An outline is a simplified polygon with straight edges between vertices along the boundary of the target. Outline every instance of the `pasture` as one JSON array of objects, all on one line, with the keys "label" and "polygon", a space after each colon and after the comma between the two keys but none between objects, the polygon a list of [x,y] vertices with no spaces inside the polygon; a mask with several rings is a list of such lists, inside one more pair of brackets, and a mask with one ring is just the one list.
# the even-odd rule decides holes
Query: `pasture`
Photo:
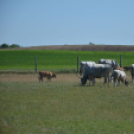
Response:
[{"label": "pasture", "polygon": [[[65,74],[57,74],[57,79],[53,78],[51,83],[46,81],[45,78],[43,83],[38,83],[38,73],[32,74],[0,74],[0,134],[22,134],[20,133],[28,134],[90,134],[116,134],[133,134],[134,132],[134,84],[130,83],[129,87],[125,87],[122,83],[120,86],[114,88],[112,83],[108,86],[102,84],[103,79],[97,79],[96,86],[88,86],[88,82],[85,86],[81,86],[80,79],[75,76],[77,75],[73,73]],[[128,81],[131,81],[130,72],[127,73]]]}]

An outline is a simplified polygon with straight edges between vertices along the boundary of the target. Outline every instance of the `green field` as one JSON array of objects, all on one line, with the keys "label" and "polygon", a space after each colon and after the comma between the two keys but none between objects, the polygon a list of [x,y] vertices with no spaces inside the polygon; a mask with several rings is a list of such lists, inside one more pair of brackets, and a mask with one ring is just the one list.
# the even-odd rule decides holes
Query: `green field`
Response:
[{"label": "green field", "polygon": [[130,64],[134,63],[134,52],[117,52],[91,51],[74,51],[56,50],[1,50],[0,53],[0,70],[35,70],[35,56],[37,56],[37,66],[38,70],[64,70],[71,70],[76,71],[77,67],[77,57],[79,57],[79,61],[85,60],[86,61],[96,61],[94,62],[98,63],[99,59],[103,58],[106,59],[114,59],[118,61],[119,64],[120,62],[120,53],[122,56],[122,64],[123,66],[128,65],[132,65]]},{"label": "green field", "polygon": [[[120,84],[120,86],[114,88],[113,83],[108,86],[103,84],[103,80],[96,80],[96,85],[89,87],[88,82],[85,86],[81,86],[80,79],[76,77],[76,74],[72,73],[57,73],[57,78],[53,79],[49,84],[45,79],[43,83],[38,83],[38,73],[28,74],[0,74],[0,134],[134,134],[134,85],[131,80],[130,72],[127,72],[128,80],[130,83],[129,87],[125,87],[124,85]],[[122,66],[131,65],[134,61],[134,52],[108,52],[73,51],[51,50],[0,50],[0,70],[18,70],[22,71],[27,70],[35,70],[35,56],[37,56],[38,70],[56,70],[65,72],[68,70],[76,71],[77,67],[77,56],[79,57],[79,61],[83,60],[88,61],[94,61],[98,64],[98,60],[102,58],[107,59],[116,59],[120,64],[120,53],[122,56]]]},{"label": "green field", "polygon": [[[81,86],[80,81],[75,74],[58,75],[57,79],[53,79],[51,83],[45,83],[47,82],[39,83],[37,80],[37,75],[12,75],[4,74],[0,76],[0,133],[3,134],[133,134],[134,132],[134,85],[132,82],[128,88],[121,84],[119,87],[113,87],[113,83],[110,84],[109,87],[107,85],[103,86],[102,81],[96,81],[96,86],[88,86],[88,82],[85,86]],[[69,81],[71,77],[72,81]],[[32,80],[29,79],[32,78]]]}]

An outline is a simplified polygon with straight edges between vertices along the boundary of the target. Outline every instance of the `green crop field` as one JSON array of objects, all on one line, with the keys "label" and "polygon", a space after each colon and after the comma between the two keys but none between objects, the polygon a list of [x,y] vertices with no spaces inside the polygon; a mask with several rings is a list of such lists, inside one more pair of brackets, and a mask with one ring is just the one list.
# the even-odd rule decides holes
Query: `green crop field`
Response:
[{"label": "green crop field", "polygon": [[0,53],[0,70],[35,70],[35,56],[37,56],[37,66],[38,70],[75,70],[76,72],[77,66],[77,56],[79,57],[79,61],[85,60],[86,61],[94,61],[98,64],[98,60],[102,58],[107,59],[113,59],[117,60],[118,63],[120,63],[120,53],[122,56],[122,64],[123,66],[128,65],[132,65],[130,64],[134,63],[134,52],[117,52],[91,51],[74,51],[56,50],[1,50]]}]

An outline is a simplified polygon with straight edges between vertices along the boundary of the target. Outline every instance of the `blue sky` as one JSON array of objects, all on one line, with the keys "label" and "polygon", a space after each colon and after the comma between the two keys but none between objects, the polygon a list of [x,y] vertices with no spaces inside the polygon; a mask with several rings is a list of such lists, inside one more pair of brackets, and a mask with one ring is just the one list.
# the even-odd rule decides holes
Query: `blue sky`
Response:
[{"label": "blue sky", "polygon": [[134,45],[134,0],[0,0],[0,45],[4,43],[10,44],[17,44],[21,46],[29,46],[52,45],[62,45],[66,44],[70,45],[83,44],[89,44],[90,41],[95,44],[118,45]]}]

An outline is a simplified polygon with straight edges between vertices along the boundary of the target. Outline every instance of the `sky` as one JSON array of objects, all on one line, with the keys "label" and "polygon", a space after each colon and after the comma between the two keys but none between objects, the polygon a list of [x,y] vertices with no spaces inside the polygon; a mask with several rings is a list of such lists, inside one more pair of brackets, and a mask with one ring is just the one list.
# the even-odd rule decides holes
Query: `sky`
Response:
[{"label": "sky", "polygon": [[79,45],[84,44],[82,45],[88,44],[91,42],[95,44],[116,45],[134,45],[134,0],[0,0],[0,45],[4,43],[9,44],[7,45],[17,44],[24,47],[29,46],[55,45]]}]

